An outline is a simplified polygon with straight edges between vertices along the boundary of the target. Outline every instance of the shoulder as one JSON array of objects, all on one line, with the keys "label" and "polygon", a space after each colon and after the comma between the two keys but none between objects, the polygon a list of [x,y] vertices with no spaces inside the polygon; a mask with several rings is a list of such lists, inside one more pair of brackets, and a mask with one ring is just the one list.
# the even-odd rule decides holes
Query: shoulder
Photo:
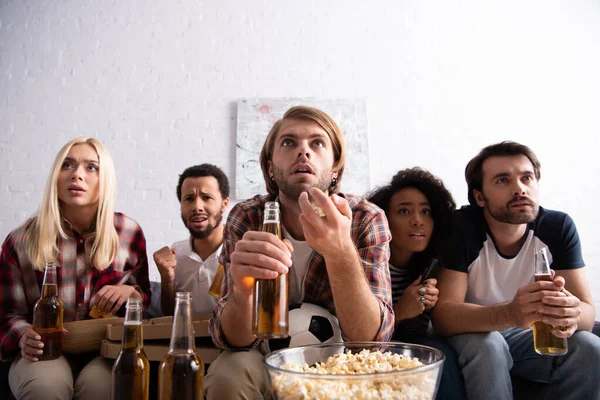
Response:
[{"label": "shoulder", "polygon": [[337,194],[347,200],[352,212],[352,233],[354,240],[359,242],[364,241],[371,243],[374,241],[378,243],[383,242],[389,242],[391,239],[387,218],[383,210],[363,197],[354,195],[344,194]]},{"label": "shoulder", "polygon": [[576,235],[577,231],[573,220],[568,214],[558,211],[546,209],[540,207],[538,215],[533,223],[533,227],[534,235],[538,237],[545,242],[552,242],[570,236]]},{"label": "shoulder", "polygon": [[361,196],[349,194],[338,193],[339,196],[347,200],[351,209],[353,213],[353,218],[357,213],[363,218],[368,215],[375,216],[381,215],[385,215],[385,212],[379,207],[365,198]]},{"label": "shoulder", "polygon": [[237,237],[241,237],[247,230],[256,230],[262,223],[264,206],[267,201],[273,201],[275,197],[268,195],[257,195],[250,199],[235,204],[229,213],[225,227],[225,233],[224,231],[225,240]]},{"label": "shoulder", "polygon": [[128,234],[134,234],[138,232],[142,232],[141,226],[133,219],[120,212],[114,212],[114,226],[116,230],[119,235]]},{"label": "shoulder", "polygon": [[262,221],[263,210],[266,202],[274,200],[274,197],[269,195],[257,195],[250,199],[235,204],[229,213],[227,221],[227,225],[234,224],[238,224],[243,222],[247,223],[256,224]]},{"label": "shoulder", "polygon": [[264,206],[266,202],[275,200],[272,196],[268,195],[258,195],[246,200],[238,203],[234,205],[230,213],[241,213],[250,214],[260,212],[264,209]]},{"label": "shoulder", "polygon": [[462,238],[472,240],[476,238],[484,238],[488,230],[487,224],[483,215],[483,211],[480,207],[471,205],[463,206],[459,209],[455,211],[455,216],[454,221],[456,230]]},{"label": "shoulder", "polygon": [[26,228],[30,224],[32,220],[28,220],[27,222],[10,232],[5,239],[3,246],[3,250],[15,249],[14,250],[21,248],[24,244]]},{"label": "shoulder", "polygon": [[191,244],[189,236],[187,239],[184,239],[173,243],[171,247],[172,249],[176,250],[176,254],[179,255],[184,252],[191,252]]},{"label": "shoulder", "polygon": [[538,216],[536,217],[535,224],[537,226],[542,226],[546,228],[554,228],[558,230],[561,230],[565,228],[569,228],[574,225],[574,221],[572,219],[567,213],[559,211],[546,209],[540,206]]}]

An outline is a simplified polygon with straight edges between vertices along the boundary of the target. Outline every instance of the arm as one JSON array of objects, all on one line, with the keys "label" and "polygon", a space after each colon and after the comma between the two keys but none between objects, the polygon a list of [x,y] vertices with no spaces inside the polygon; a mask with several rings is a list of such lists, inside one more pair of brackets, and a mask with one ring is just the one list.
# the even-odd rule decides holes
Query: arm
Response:
[{"label": "arm", "polygon": [[145,238],[140,226],[129,218],[129,223],[124,223],[120,230],[124,231],[131,228],[132,230],[126,234],[117,230],[119,234],[119,244],[122,249],[125,243],[128,247],[129,253],[123,263],[118,258],[114,260],[112,266],[103,271],[93,271],[97,279],[93,286],[96,293],[92,295],[93,305],[97,306],[102,312],[113,314],[117,312],[129,297],[143,298],[144,310],[148,308],[150,301],[150,288]]},{"label": "arm", "polygon": [[437,305],[433,308],[432,319],[436,332],[443,336],[449,336],[469,332],[487,332],[496,331],[512,327],[528,328],[535,322],[540,321],[542,317],[538,312],[542,304],[542,297],[553,296],[565,297],[560,293],[561,287],[553,282],[545,281],[535,282],[519,288],[512,301],[488,306],[483,306],[464,302],[467,289],[467,277],[466,273],[443,268],[438,279],[439,296]]},{"label": "arm", "polygon": [[11,360],[18,354],[21,345],[20,341],[26,330],[32,326],[30,322],[31,317],[25,288],[23,286],[22,282],[34,282],[37,286],[37,282],[33,273],[32,279],[23,280],[23,274],[15,247],[15,239],[11,234],[2,245],[2,249],[0,255],[0,360],[5,361]]},{"label": "arm", "polygon": [[176,251],[166,246],[153,253],[153,258],[161,276],[161,309],[165,315],[173,315],[174,311],[174,299],[175,297],[174,282],[176,262]]},{"label": "arm", "polygon": [[225,270],[225,277],[221,292],[221,297],[209,320],[209,332],[215,345],[220,348],[231,350],[255,347],[261,342],[252,335],[252,298],[254,279],[273,279],[282,273],[287,273],[291,263],[291,244],[282,241],[274,235],[266,232],[256,232],[247,230],[258,225],[258,221],[252,221],[252,218],[261,218],[256,215],[250,217],[248,211],[242,209],[240,205],[236,205],[230,212],[224,233],[223,249],[219,260]]},{"label": "arm", "polygon": [[300,218],[306,240],[315,251],[323,255],[332,291],[337,317],[345,336],[351,340],[373,340],[382,341],[390,339],[393,329],[393,313],[391,305],[391,291],[388,265],[390,236],[385,217],[380,215],[367,222],[367,226],[358,241],[358,250],[352,238],[352,211],[347,201],[339,196],[333,195],[329,198],[318,189],[313,188],[309,191],[316,204],[323,210],[325,217],[318,216],[311,206],[306,193],[300,195],[299,204],[302,211]]},{"label": "arm", "polygon": [[595,309],[583,261],[579,237],[574,221],[566,214],[562,214],[563,218],[560,238],[558,243],[552,248],[553,260],[551,267],[556,273],[554,280],[560,287],[564,285],[566,298],[552,296],[543,299],[544,307],[539,310],[544,316],[544,322],[567,328],[563,330],[553,329],[554,335],[562,337],[570,337],[577,329],[591,331],[595,317]]}]

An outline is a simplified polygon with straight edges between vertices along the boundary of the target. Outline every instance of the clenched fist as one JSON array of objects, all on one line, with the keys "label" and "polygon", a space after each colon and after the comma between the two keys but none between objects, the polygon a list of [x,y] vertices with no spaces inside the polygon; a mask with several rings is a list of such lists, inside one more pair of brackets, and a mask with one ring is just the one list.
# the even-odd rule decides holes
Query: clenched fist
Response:
[{"label": "clenched fist", "polygon": [[166,246],[156,251],[153,255],[153,258],[158,268],[162,281],[166,281],[173,282],[174,278],[174,271],[176,264],[176,251]]}]

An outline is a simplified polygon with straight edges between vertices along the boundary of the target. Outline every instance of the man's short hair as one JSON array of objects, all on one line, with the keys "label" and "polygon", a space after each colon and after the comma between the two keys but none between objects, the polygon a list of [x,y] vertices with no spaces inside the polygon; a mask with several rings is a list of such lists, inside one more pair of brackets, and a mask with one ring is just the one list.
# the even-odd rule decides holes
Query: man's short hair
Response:
[{"label": "man's short hair", "polygon": [[274,195],[278,195],[278,187],[270,178],[268,164],[272,160],[275,142],[278,132],[282,124],[285,119],[291,119],[306,120],[315,122],[326,132],[332,143],[334,155],[334,169],[337,170],[337,182],[334,186],[330,188],[330,193],[338,193],[340,187],[345,165],[346,149],[342,132],[334,120],[324,112],[318,109],[306,106],[296,106],[291,108],[284,114],[283,118],[277,121],[271,129],[265,141],[260,154],[260,165],[265,181],[268,193]]},{"label": "man's short hair", "polygon": [[538,181],[541,178],[540,163],[534,152],[528,147],[519,143],[511,141],[505,141],[490,145],[482,149],[477,156],[470,160],[465,169],[465,178],[468,185],[468,200],[471,205],[478,205],[473,194],[474,190],[482,191],[483,171],[483,164],[487,158],[498,156],[513,156],[524,155],[529,159],[533,166],[535,176]]},{"label": "man's short hair", "polygon": [[177,198],[181,203],[181,190],[183,182],[186,178],[190,178],[212,176],[217,180],[222,198],[224,199],[229,197],[229,191],[230,191],[228,178],[222,170],[214,165],[205,163],[203,164],[192,166],[184,170],[180,176],[176,190]]}]

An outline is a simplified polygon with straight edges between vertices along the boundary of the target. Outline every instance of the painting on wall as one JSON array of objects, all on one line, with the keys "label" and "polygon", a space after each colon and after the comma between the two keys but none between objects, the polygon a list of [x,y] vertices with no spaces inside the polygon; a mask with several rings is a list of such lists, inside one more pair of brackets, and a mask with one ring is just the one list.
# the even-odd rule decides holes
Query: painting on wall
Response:
[{"label": "painting on wall", "polygon": [[341,186],[341,192],[362,195],[370,189],[370,183],[366,104],[364,99],[349,100],[343,99],[291,98],[257,98],[238,100],[236,155],[236,184],[235,199],[244,200],[259,194],[267,194],[259,162],[260,151],[268,133],[275,122],[282,118],[283,114],[290,108],[297,105],[305,105],[317,108],[327,113],[338,125],[344,134],[347,150],[347,159]]}]

